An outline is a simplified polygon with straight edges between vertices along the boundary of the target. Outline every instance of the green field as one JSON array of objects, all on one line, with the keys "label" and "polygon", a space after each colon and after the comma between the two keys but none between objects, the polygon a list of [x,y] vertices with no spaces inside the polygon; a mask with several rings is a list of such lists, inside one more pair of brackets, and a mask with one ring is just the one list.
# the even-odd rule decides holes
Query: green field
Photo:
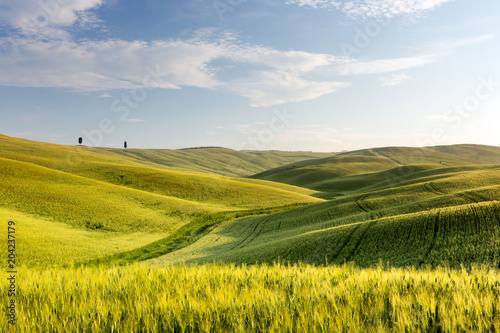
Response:
[{"label": "green field", "polygon": [[[18,331],[60,332],[63,326],[72,331],[92,332],[167,331],[192,332],[219,331],[355,331],[491,331],[499,329],[498,299],[500,292],[500,147],[465,145],[420,148],[388,147],[337,154],[301,152],[239,152],[222,148],[203,148],[179,150],[127,150],[58,145],[0,136],[0,220],[4,221],[1,260],[7,266],[7,222],[15,221],[16,263],[19,267],[18,284]],[[6,279],[2,279],[2,294],[6,291]]]},{"label": "green field", "polygon": [[[406,177],[398,183],[391,186],[378,184],[381,189],[340,197],[336,199],[265,216],[253,217],[224,223],[204,239],[175,253],[156,259],[152,262],[163,264],[182,261],[199,263],[217,260],[242,263],[263,262],[269,263],[278,259],[294,262],[300,261],[313,264],[322,264],[327,260],[332,263],[341,264],[346,261],[352,261],[363,267],[375,265],[381,259],[399,267],[404,266],[447,265],[457,268],[479,263],[495,267],[500,266],[500,201],[500,166],[487,166],[482,168],[460,168],[437,172],[422,171],[419,176]],[[373,175],[367,175],[368,182]]]},{"label": "green field", "polygon": [[[316,202],[321,200],[310,196],[316,191],[297,187],[264,181],[243,179],[166,167],[125,157],[121,154],[103,149],[61,146],[6,137],[2,136],[0,140],[0,174],[2,178],[0,189],[0,215],[8,221],[19,215],[19,231],[25,234],[21,241],[31,244],[25,255],[20,255],[19,259],[22,264],[64,263],[79,262],[130,250],[167,237],[176,230],[194,220],[223,212],[230,212]],[[62,254],[54,256],[48,255],[45,260],[40,259],[40,254],[52,252]],[[98,241],[102,244],[88,251],[89,241],[93,244]],[[135,240],[118,246],[119,241],[125,243],[126,238]],[[28,232],[37,229],[43,229],[42,233]],[[71,243],[70,248],[65,241],[54,241],[68,239]],[[52,241],[50,249],[45,246]]]}]

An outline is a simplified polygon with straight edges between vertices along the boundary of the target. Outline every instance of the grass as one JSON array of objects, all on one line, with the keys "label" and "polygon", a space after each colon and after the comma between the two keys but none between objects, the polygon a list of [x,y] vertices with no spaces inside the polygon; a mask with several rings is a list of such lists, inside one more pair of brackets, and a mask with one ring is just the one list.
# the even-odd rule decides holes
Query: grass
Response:
[{"label": "grass", "polygon": [[173,150],[158,149],[148,150],[141,149],[115,150],[110,151],[144,162],[150,162],[156,165],[162,165],[172,168],[179,169],[237,177],[248,176],[264,170],[299,161],[324,157],[333,155],[329,153],[297,152],[267,151],[236,151],[224,148],[214,147],[210,148]]},{"label": "grass", "polygon": [[[500,330],[500,274],[496,271],[484,268],[474,268],[470,271],[445,269],[429,270],[382,268],[359,269],[352,265],[321,267],[299,264],[291,265],[276,264],[251,266],[219,265],[153,267],[134,265],[122,267],[87,267],[43,270],[24,268],[19,269],[16,300],[17,312],[16,332],[251,332],[491,332]],[[1,299],[7,299],[6,279],[2,279]],[[7,319],[0,322],[0,331],[8,331]],[[1,308],[2,317],[7,318],[6,307]]]},{"label": "grass", "polygon": [[422,168],[418,177],[414,174],[391,186],[378,186],[382,189],[341,197],[328,201],[265,216],[257,216],[224,223],[198,242],[176,252],[151,260],[152,264],[189,263],[207,263],[219,260],[226,262],[246,263],[263,262],[271,263],[279,259],[320,265],[326,259],[338,265],[350,260],[362,267],[374,266],[381,259],[397,267],[413,266],[417,267],[447,265],[454,268],[467,267],[478,263],[500,268],[500,202],[500,167],[486,166],[462,168],[435,173],[432,168]]},{"label": "grass", "polygon": [[[201,217],[194,220],[178,229],[167,237],[144,246],[128,251],[91,261],[90,264],[122,265],[156,258],[183,248],[195,242],[210,232],[221,223],[248,216],[268,214],[279,211],[287,210],[304,204],[296,204],[279,207],[231,212],[221,212]],[[83,264],[89,264],[88,262]]]},{"label": "grass", "polygon": [[126,149],[91,148],[84,146],[73,146],[59,145],[14,138],[0,134],[0,157],[27,162],[70,173],[92,169],[97,165],[113,165],[151,167],[158,169],[207,173],[235,177],[247,176],[259,172],[286,164],[304,160],[329,156],[333,154],[308,152],[252,151],[241,152],[223,148],[184,149],[180,150]]},{"label": "grass", "polygon": [[[6,220],[22,215],[21,221],[30,220],[30,227],[45,227],[44,232],[26,234],[24,240],[35,244],[22,259],[26,265],[40,265],[45,255],[47,264],[60,263],[65,256],[67,264],[75,261],[79,262],[108,256],[120,252],[128,252],[167,237],[192,222],[202,220],[221,212],[229,213],[250,210],[255,210],[322,201],[309,195],[316,191],[266,181],[241,179],[197,172],[168,169],[167,166],[141,162],[109,150],[55,145],[0,136],[0,207],[5,213]],[[58,237],[62,241],[43,251],[38,244],[51,244]],[[60,254],[54,258],[49,254],[51,249]],[[80,250],[91,246],[87,252]],[[138,241],[129,241],[136,236]],[[197,150],[201,155],[205,150]],[[77,241],[81,244],[69,244]]]},{"label": "grass", "polygon": [[395,183],[413,176],[420,177],[419,173],[427,171],[439,173],[445,170],[449,172],[456,172],[462,167],[495,164],[500,164],[500,147],[473,145],[456,145],[454,146],[445,146],[421,148],[394,147],[369,149],[345,153],[322,159],[314,159],[295,163],[268,170],[252,176],[250,178],[269,180],[304,187],[322,192],[321,197],[327,198],[364,192],[379,186],[387,186],[387,183]]},{"label": "grass", "polygon": [[[16,246],[17,264],[37,268],[58,267],[65,266],[78,261],[95,259],[144,246],[164,237],[168,234],[145,232],[134,232],[130,233],[120,232],[99,232],[72,227],[64,223],[51,221],[10,210],[0,208],[0,220],[5,222],[5,230],[7,230],[6,221],[16,221]],[[7,263],[7,250],[0,252],[0,259],[1,263]],[[6,236],[1,247],[7,249]]]},{"label": "grass", "polygon": [[[16,282],[17,332],[458,332],[499,331],[500,263],[500,158],[498,147],[468,145],[424,148],[377,148],[332,156],[312,153],[238,152],[220,148],[177,150],[121,150],[60,146],[0,136],[0,221],[15,221],[18,272]],[[9,300],[7,279],[0,279],[0,296]],[[264,171],[256,179],[228,177]],[[9,331],[7,320],[1,320],[0,331]],[[0,260],[6,264],[8,251],[0,251]],[[0,311],[6,319],[8,310],[4,305]],[[7,250],[7,236],[1,245]]]}]

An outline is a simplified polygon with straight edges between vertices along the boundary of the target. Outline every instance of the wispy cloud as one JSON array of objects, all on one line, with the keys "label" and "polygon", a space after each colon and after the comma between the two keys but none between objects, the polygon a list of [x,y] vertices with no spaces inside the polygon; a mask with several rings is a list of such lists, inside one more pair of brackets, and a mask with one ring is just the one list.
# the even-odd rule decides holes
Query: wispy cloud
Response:
[{"label": "wispy cloud", "polygon": [[[344,82],[326,81],[318,82],[306,77],[323,67],[332,66],[345,62],[345,58],[324,54],[317,54],[298,51],[281,51],[262,46],[241,44],[230,34],[215,39],[208,33],[201,33],[188,39],[176,39],[152,42],[113,40],[98,41],[40,40],[29,38],[19,38],[17,45],[18,52],[5,52],[0,55],[0,84],[21,87],[60,87],[80,91],[107,91],[115,89],[139,89],[146,85],[168,89],[179,89],[183,86],[209,89],[236,93],[250,99],[253,106],[267,106],[286,102],[313,99],[350,85]],[[220,80],[217,74],[225,70],[223,66],[213,64],[219,60],[228,60],[238,64],[241,68],[254,68],[232,79]],[[108,97],[110,93],[106,92],[101,97]],[[0,38],[0,44],[6,40]]]},{"label": "wispy cloud", "polygon": [[269,71],[261,71],[255,73],[249,78],[237,80],[228,84],[226,88],[248,98],[252,101],[252,106],[268,106],[280,104],[290,101],[295,102],[308,100],[317,98],[321,96],[335,92],[339,89],[349,87],[351,83],[345,82],[317,82],[304,79],[295,73],[291,72]]},{"label": "wispy cloud", "polygon": [[[21,29],[24,33],[16,35],[15,42],[16,50],[11,49],[0,53],[0,85],[22,87],[54,87],[80,91],[90,91],[103,92],[99,97],[107,98],[112,97],[111,91],[116,89],[131,90],[152,87],[167,89],[180,89],[184,87],[194,87],[232,93],[248,98],[252,106],[259,107],[315,99],[352,85],[341,76],[385,74],[422,66],[436,60],[436,58],[458,47],[487,39],[492,36],[482,36],[468,40],[451,41],[440,49],[428,50],[428,55],[369,61],[359,61],[335,55],[291,50],[283,51],[269,47],[241,42],[235,34],[200,28],[189,37],[150,41],[128,41],[117,39],[99,40],[74,40],[66,33],[74,26],[93,26],[101,24],[93,11],[104,4],[104,0],[68,0],[63,2],[38,2],[26,0],[8,0],[2,9],[0,20],[13,29]],[[290,0],[286,3],[307,7],[337,9],[349,15],[367,16],[395,16],[433,9],[450,0],[376,0],[342,1],[320,0]],[[44,19],[43,28],[50,32],[42,39],[26,27],[27,22]],[[394,75],[380,78],[382,85],[397,85],[408,77]],[[12,38],[2,37],[0,41],[0,48],[12,42]],[[237,68],[237,74],[223,75],[228,73],[228,63]],[[54,8],[45,7],[50,3]]]},{"label": "wispy cloud", "polygon": [[95,25],[99,20],[92,14],[91,10],[97,8],[103,4],[105,0],[76,0],[54,1],[11,0],[6,0],[1,2],[2,8],[0,12],[0,20],[6,25],[18,33],[25,35],[34,35],[42,37],[59,38],[67,38],[70,34],[63,28],[72,26],[78,22],[80,26]]},{"label": "wispy cloud", "polygon": [[128,118],[130,119],[126,119],[123,121],[128,122],[144,122],[145,120],[140,119]]},{"label": "wispy cloud", "polygon": [[444,56],[453,53],[457,49],[466,47],[470,47],[490,41],[494,39],[494,34],[486,34],[484,35],[472,36],[468,37],[452,39],[447,39],[434,41],[424,46],[427,52],[442,56]]},{"label": "wispy cloud", "polygon": [[340,75],[355,75],[376,74],[380,74],[393,72],[422,66],[431,62],[435,59],[433,56],[415,56],[417,57],[412,57],[388,59],[384,59],[365,62],[355,61],[339,66],[338,71]]},{"label": "wispy cloud", "polygon": [[395,86],[401,84],[401,83],[409,78],[410,77],[405,74],[394,74],[390,76],[383,76],[379,78],[379,82],[380,82],[382,86]]},{"label": "wispy cloud", "polygon": [[303,7],[318,9],[339,10],[347,16],[354,18],[359,17],[363,18],[378,17],[384,17],[391,18],[399,16],[408,16],[412,17],[437,8],[443,4],[455,0],[360,0],[350,1],[328,0],[288,0],[286,4],[294,4]]}]

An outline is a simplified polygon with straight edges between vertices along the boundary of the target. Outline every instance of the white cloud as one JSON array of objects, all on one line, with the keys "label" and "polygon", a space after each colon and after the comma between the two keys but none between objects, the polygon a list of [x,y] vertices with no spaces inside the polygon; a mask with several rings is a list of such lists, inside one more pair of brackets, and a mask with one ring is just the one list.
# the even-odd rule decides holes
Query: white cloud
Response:
[{"label": "white cloud", "polygon": [[43,1],[23,0],[1,0],[0,5],[3,9],[0,13],[0,21],[14,29],[20,30],[23,35],[37,35],[48,36],[54,38],[63,38],[69,36],[62,28],[71,26],[78,21],[83,24],[87,24],[91,22],[94,24],[98,21],[88,11],[97,8],[103,4],[104,0],[66,0],[62,1],[52,0]]},{"label": "white cloud", "polygon": [[235,81],[228,84],[226,88],[231,91],[234,91],[252,100],[252,106],[256,107],[261,106],[268,106],[281,104],[290,101],[295,102],[313,99],[334,92],[339,89],[348,87],[351,84],[347,82],[317,82],[304,79],[292,72],[270,71],[261,71],[255,73],[252,77]]},{"label": "white cloud", "polygon": [[238,61],[253,64],[263,64],[280,71],[285,71],[308,72],[317,69],[321,67],[339,63],[343,63],[348,60],[344,57],[337,57],[327,54],[316,54],[300,51],[282,51],[260,46],[251,46],[247,45],[243,46],[237,45],[233,45],[228,49],[227,58]]},{"label": "white cloud", "polygon": [[315,9],[320,8],[338,7],[337,8],[337,9],[341,8],[342,5],[340,1],[324,0],[290,0],[285,3],[288,4],[296,4],[301,7],[310,7]]},{"label": "white cloud", "polygon": [[460,38],[456,39],[448,39],[435,41],[425,46],[425,50],[426,49],[434,54],[438,54],[442,56],[445,56],[454,52],[457,48],[470,47],[493,40],[495,35],[491,34],[486,34],[477,36]]},{"label": "white cloud", "polygon": [[393,75],[386,77],[380,77],[379,80],[382,86],[395,86],[410,78],[407,75],[403,74],[393,74]]},{"label": "white cloud", "polygon": [[130,122],[144,122],[144,120],[140,119],[128,118],[130,119],[126,119],[123,121]]},{"label": "white cloud", "polygon": [[377,74],[387,73],[422,66],[433,61],[435,57],[429,56],[417,56],[415,57],[398,58],[390,59],[386,59],[364,62],[355,61],[346,64],[340,65],[338,71],[340,75],[354,75]]},{"label": "white cloud", "polygon": [[[281,51],[265,47],[241,44],[228,34],[218,39],[212,39],[208,32],[201,32],[189,39],[162,40],[152,42],[115,40],[93,41],[50,40],[45,41],[34,38],[17,38],[15,51],[0,52],[0,85],[27,87],[55,87],[66,88],[78,91],[105,91],[101,97],[110,97],[109,91],[115,89],[136,89],[148,86],[169,89],[179,89],[183,86],[202,88],[235,93],[250,99],[253,106],[265,106],[279,104],[289,101],[300,101],[313,99],[349,85],[348,83],[329,81],[315,82],[310,76],[323,68],[345,63],[345,58],[324,54],[317,54],[298,51]],[[225,71],[224,65],[217,61],[236,63],[242,71],[223,81],[219,79],[218,73]],[[0,38],[0,44],[12,42],[6,38]]]},{"label": "white cloud", "polygon": [[30,39],[18,39],[17,44],[18,53],[0,53],[0,84],[5,85],[25,87],[60,87],[83,91],[98,91],[116,89],[136,89],[145,85],[178,89],[180,85],[208,88],[215,88],[218,84],[207,63],[219,57],[221,50],[212,45],[198,44],[194,42],[170,41],[160,41],[151,43],[111,40],[94,42],[52,41],[47,42]]},{"label": "white cloud", "polygon": [[339,10],[349,17],[359,17],[363,18],[378,17],[384,17],[391,18],[399,16],[414,16],[436,8],[443,4],[455,0],[361,0],[349,1],[327,0],[288,0],[286,4],[295,4],[304,7],[308,7],[318,9],[330,9]]}]

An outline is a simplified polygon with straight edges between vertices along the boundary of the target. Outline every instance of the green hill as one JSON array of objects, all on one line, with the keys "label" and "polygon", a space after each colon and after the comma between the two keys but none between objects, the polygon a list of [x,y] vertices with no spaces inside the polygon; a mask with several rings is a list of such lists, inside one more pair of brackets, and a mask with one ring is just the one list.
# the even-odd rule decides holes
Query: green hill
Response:
[{"label": "green hill", "polygon": [[333,155],[325,153],[300,152],[262,151],[246,151],[242,152],[224,148],[197,148],[176,150],[124,149],[92,148],[84,146],[66,146],[33,141],[5,136],[0,134],[0,157],[32,163],[66,172],[79,171],[87,166],[91,169],[96,163],[101,164],[107,163],[124,165],[147,166],[170,170],[209,173],[227,176],[246,176],[287,164],[309,159],[320,158]]},{"label": "green hill", "polygon": [[[169,236],[175,231],[194,220],[221,213],[274,207],[321,201],[310,196],[315,191],[264,181],[233,178],[212,174],[176,170],[127,157],[112,150],[56,145],[1,136],[0,141],[0,214],[5,221],[18,219],[21,242],[30,243],[28,252],[37,256],[23,255],[21,262],[29,264],[40,261],[32,259],[40,257],[40,253],[54,253],[59,255],[48,256],[47,261],[57,263],[96,258],[133,249]],[[83,251],[98,240],[103,243],[90,251]],[[122,241],[131,237],[135,240],[125,245]],[[44,229],[39,233],[27,231]],[[45,247],[51,238],[50,247]]]},{"label": "green hill", "polygon": [[391,183],[404,176],[410,178],[416,173],[427,170],[440,169],[447,166],[456,166],[500,164],[500,147],[473,145],[454,145],[423,148],[393,147],[368,149],[344,153],[325,158],[298,162],[265,171],[252,176],[253,179],[262,179],[304,187],[326,193],[322,197],[328,198],[337,195],[351,194],[373,188],[377,186],[382,187],[387,183]]},{"label": "green hill", "polygon": [[[243,263],[286,261],[316,264],[353,262],[363,267],[375,265],[382,259],[395,266],[449,265],[455,267],[483,264],[500,268],[500,148],[468,145],[422,148],[389,147],[371,149],[334,155],[327,154],[268,152],[237,152],[221,148],[204,148],[173,151],[163,150],[122,150],[56,145],[0,136],[0,220],[15,220],[19,249],[19,263],[30,266],[77,263],[125,263],[139,261],[162,265],[181,262],[200,263],[217,261]],[[264,171],[252,178],[239,178],[222,175],[255,172]],[[273,169],[262,171],[271,164]]]},{"label": "green hill", "polygon": [[[150,261],[156,265],[182,261],[199,263],[217,261],[242,263],[284,261],[322,264],[326,262],[340,264],[350,260],[363,267],[376,265],[381,259],[395,266],[449,265],[455,268],[479,264],[500,268],[500,166],[450,167],[415,166],[415,172],[395,178],[391,185],[386,184],[379,189],[369,191],[266,216],[251,217],[225,223],[196,243],[177,252]],[[367,174],[364,183],[373,183],[374,174]],[[363,183],[363,176],[357,176],[359,181]]]},{"label": "green hill", "polygon": [[304,160],[320,158],[333,155],[329,153],[297,152],[267,151],[235,151],[230,149],[217,147],[208,147],[206,148],[195,148],[176,150],[142,149],[112,150],[112,151],[142,162],[151,162],[157,165],[162,165],[171,168],[219,174],[220,175],[241,177],[250,175],[283,165]]}]

